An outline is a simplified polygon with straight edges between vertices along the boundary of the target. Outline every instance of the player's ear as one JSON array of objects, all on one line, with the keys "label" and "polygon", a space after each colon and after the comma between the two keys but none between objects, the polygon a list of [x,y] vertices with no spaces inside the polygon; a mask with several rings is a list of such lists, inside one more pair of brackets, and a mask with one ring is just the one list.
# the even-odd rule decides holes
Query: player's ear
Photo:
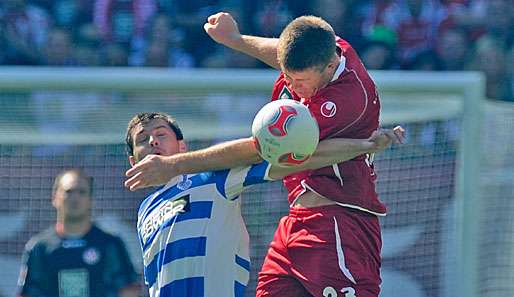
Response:
[{"label": "player's ear", "polygon": [[330,62],[327,66],[326,68],[331,70],[331,72],[334,68],[335,70],[336,63],[332,62]]},{"label": "player's ear", "polygon": [[56,197],[56,193],[53,193],[52,196],[51,200],[52,206],[56,209],[58,209],[58,203]]},{"label": "player's ear", "polygon": [[178,141],[179,145],[179,152],[182,153],[187,152],[187,145],[184,140],[180,140]]},{"label": "player's ear", "polygon": [[130,165],[133,166],[134,166],[136,162],[134,156],[130,156],[128,157]]}]

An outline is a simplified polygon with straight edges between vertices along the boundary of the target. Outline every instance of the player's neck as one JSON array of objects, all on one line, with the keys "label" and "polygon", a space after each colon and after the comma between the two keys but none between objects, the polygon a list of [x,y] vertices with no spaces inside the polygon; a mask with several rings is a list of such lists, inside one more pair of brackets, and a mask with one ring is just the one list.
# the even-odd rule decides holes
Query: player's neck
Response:
[{"label": "player's neck", "polygon": [[63,219],[59,219],[55,225],[56,231],[59,236],[68,237],[80,237],[88,233],[92,226],[92,222],[88,219],[83,221],[76,221],[70,222]]}]

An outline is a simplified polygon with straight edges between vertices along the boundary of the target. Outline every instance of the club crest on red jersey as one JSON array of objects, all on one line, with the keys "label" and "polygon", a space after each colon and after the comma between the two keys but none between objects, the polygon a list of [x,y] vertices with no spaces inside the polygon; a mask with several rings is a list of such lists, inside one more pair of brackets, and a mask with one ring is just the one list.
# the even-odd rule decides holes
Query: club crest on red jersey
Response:
[{"label": "club crest on red jersey", "polygon": [[323,103],[321,107],[321,114],[324,116],[329,118],[334,116],[336,114],[337,110],[336,104],[334,102],[330,101],[327,101]]},{"label": "club crest on red jersey", "polygon": [[278,99],[293,99],[293,97],[291,91],[285,86],[284,85],[280,93],[279,94]]}]

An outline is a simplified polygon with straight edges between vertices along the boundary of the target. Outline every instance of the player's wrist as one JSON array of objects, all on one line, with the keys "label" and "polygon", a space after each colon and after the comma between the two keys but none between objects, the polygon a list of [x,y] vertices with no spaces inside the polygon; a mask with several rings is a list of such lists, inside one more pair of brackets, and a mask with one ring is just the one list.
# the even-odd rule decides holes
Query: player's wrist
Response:
[{"label": "player's wrist", "polygon": [[185,154],[180,153],[182,154],[178,154],[166,157],[165,162],[167,170],[166,170],[170,176],[169,175],[170,179],[174,177],[179,175],[184,174],[183,169],[184,169],[183,162],[183,158],[180,157]]},{"label": "player's wrist", "polygon": [[238,30],[237,32],[233,32],[227,39],[224,45],[237,51],[243,51],[246,47],[246,35],[242,35]]},{"label": "player's wrist", "polygon": [[363,153],[375,153],[379,151],[380,150],[380,146],[377,142],[367,139],[362,141],[361,146]]}]

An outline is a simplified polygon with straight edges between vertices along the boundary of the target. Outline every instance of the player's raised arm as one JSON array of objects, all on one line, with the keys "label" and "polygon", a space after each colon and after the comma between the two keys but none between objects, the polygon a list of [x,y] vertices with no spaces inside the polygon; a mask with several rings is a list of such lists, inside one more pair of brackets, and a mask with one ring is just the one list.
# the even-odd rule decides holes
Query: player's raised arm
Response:
[{"label": "player's raised arm", "polygon": [[229,141],[200,150],[191,152],[176,154],[171,156],[149,155],[138,162],[126,172],[127,179],[124,184],[129,190],[134,191],[143,188],[164,184],[174,177],[179,175],[231,168],[250,165],[262,161],[256,149],[252,138],[244,138],[236,140]]},{"label": "player's raised arm", "polygon": [[278,39],[274,38],[268,38],[246,35],[242,35],[239,30],[237,23],[229,13],[224,12],[220,12],[213,15],[209,16],[207,21],[204,25],[204,29],[211,38],[217,42],[233,49],[251,56],[258,59],[276,69],[280,69],[277,59],[277,51]]},{"label": "player's raised arm", "polygon": [[297,166],[291,167],[270,167],[269,177],[273,179],[280,179],[290,174],[301,171],[311,169],[316,169],[320,168],[352,159],[362,154],[371,153],[376,153],[385,150],[392,144],[399,144],[404,143],[405,135],[405,130],[399,126],[392,129],[381,129],[374,132],[370,138],[366,139],[347,139],[337,138],[324,140],[319,143],[314,154],[305,162]]}]

